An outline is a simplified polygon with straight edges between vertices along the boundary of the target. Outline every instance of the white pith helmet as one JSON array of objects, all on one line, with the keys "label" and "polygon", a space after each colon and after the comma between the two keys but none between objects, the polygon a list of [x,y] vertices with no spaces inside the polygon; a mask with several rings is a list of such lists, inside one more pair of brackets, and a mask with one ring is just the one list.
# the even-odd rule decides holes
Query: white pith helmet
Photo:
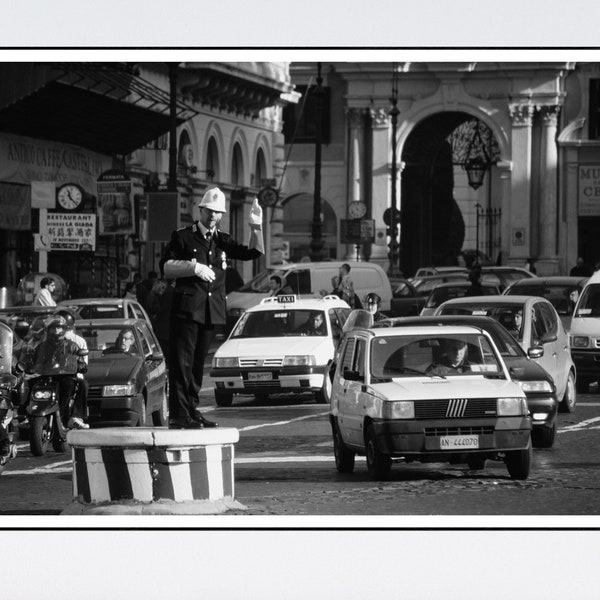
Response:
[{"label": "white pith helmet", "polygon": [[226,213],[226,201],[224,193],[218,188],[212,188],[206,191],[199,205],[200,208],[205,207],[215,212]]}]

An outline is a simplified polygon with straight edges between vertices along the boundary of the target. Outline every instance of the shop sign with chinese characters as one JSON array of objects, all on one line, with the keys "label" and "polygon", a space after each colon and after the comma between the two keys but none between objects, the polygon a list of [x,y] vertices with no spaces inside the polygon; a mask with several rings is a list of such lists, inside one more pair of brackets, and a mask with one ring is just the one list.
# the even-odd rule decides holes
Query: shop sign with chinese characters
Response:
[{"label": "shop sign with chinese characters", "polygon": [[44,221],[42,214],[40,216],[40,234],[48,239],[50,251],[96,251],[96,215],[84,213],[52,213],[48,212]]}]

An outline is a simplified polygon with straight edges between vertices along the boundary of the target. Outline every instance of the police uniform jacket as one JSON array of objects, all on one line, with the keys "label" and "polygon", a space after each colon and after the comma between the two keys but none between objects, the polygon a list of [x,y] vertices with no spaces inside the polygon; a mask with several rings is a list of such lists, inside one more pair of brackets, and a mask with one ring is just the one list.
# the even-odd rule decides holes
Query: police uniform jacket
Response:
[{"label": "police uniform jacket", "polygon": [[[262,253],[258,250],[236,242],[228,233],[215,230],[209,242],[204,236],[197,223],[190,226],[174,231],[164,254],[161,264],[167,278],[175,277],[171,309],[171,318],[190,320],[200,323],[205,323],[208,315],[211,324],[217,325],[226,323],[226,292],[225,287],[227,259],[250,260],[260,257]],[[215,274],[215,280],[211,282],[205,281],[196,275],[194,270],[197,262],[211,267]]]}]

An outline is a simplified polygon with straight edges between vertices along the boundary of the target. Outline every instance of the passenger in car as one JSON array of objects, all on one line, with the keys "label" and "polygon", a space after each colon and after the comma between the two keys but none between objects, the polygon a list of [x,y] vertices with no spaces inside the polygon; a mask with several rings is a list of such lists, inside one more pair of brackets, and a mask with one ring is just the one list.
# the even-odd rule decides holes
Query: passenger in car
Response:
[{"label": "passenger in car", "polygon": [[323,313],[319,312],[320,313],[313,314],[306,323],[305,323],[298,329],[297,333],[301,335],[322,336],[327,335],[327,331]]}]

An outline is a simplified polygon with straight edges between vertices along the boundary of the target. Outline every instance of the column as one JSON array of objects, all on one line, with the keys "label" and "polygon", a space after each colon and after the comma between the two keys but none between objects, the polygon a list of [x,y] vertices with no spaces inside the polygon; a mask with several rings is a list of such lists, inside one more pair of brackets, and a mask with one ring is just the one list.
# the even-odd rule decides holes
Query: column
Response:
[{"label": "column", "polygon": [[542,119],[541,147],[540,158],[540,185],[539,212],[540,218],[538,224],[540,256],[536,265],[539,275],[554,275],[558,273],[558,259],[556,250],[557,228],[557,176],[558,154],[556,139],[558,106],[544,106],[539,109]]},{"label": "column", "polygon": [[[387,228],[383,221],[383,213],[390,205],[391,192],[390,171],[391,149],[390,142],[391,130],[389,112],[389,107],[371,109],[372,129],[372,155],[371,159],[372,181],[372,196],[371,213],[374,220],[376,229]],[[372,246],[371,261],[379,264],[387,271],[389,261],[388,256],[388,238],[384,237],[381,244],[377,243]]]},{"label": "column", "polygon": [[534,107],[529,104],[514,104],[508,106],[512,122],[512,163],[513,167],[511,181],[509,237],[509,256],[505,257],[507,264],[522,266],[530,254],[531,234],[530,210],[531,204],[531,175],[532,153],[532,124]]},{"label": "column", "polygon": [[361,171],[362,159],[364,151],[363,144],[364,122],[364,110],[356,108],[348,108],[346,112],[348,120],[349,132],[349,201],[367,200],[364,196],[364,177]]}]

